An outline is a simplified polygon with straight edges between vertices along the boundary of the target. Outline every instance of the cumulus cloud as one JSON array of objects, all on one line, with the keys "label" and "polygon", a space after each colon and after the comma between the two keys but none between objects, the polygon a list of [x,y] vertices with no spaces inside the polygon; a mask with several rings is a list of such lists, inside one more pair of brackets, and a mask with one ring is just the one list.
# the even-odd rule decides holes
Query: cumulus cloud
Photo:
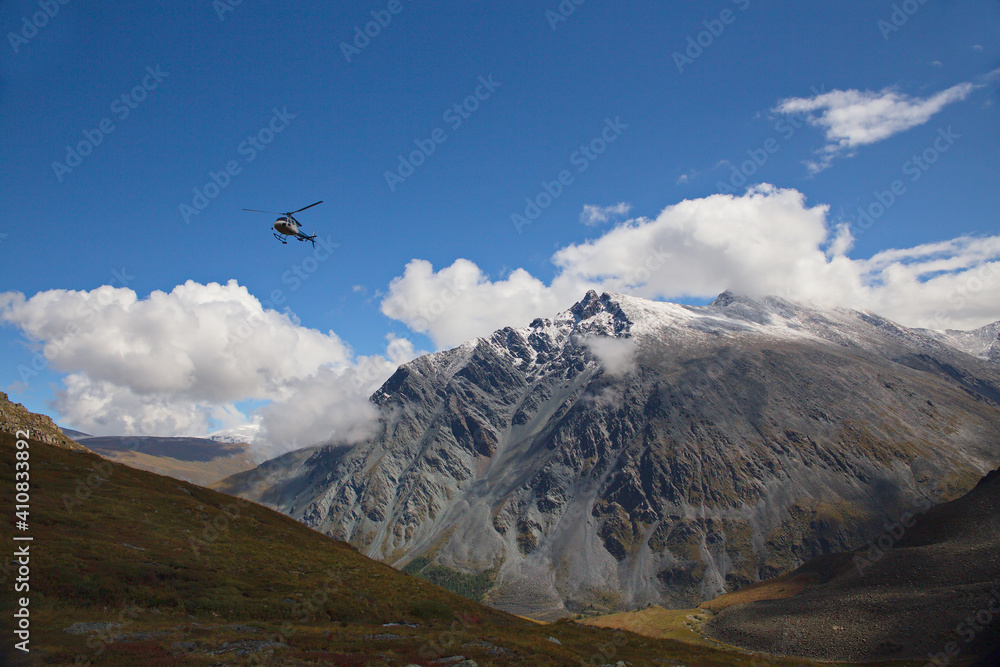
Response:
[{"label": "cumulus cloud", "polygon": [[[1000,319],[1000,236],[963,236],[908,248],[887,249],[867,259],[848,256],[854,240],[849,227],[831,219],[827,205],[807,202],[802,192],[763,184],[740,196],[720,194],[670,205],[655,217],[621,222],[596,239],[562,248],[550,258],[556,275],[548,284],[521,269],[495,279],[464,258],[436,271],[429,262],[414,258],[380,298],[383,313],[430,337],[442,349],[509,325],[524,326],[534,318],[551,316],[581,299],[588,289],[626,293],[649,298],[712,297],[727,289],[752,296],[777,295],[798,302],[872,310],[910,326],[969,329]],[[53,368],[66,374],[55,401],[64,423],[95,434],[201,435],[218,428],[258,422],[273,453],[329,439],[352,443],[371,434],[377,416],[367,397],[401,364],[419,354],[406,338],[388,337],[384,353],[359,357],[334,333],[305,328],[289,315],[267,309],[239,283],[188,283],[140,299],[131,289],[106,286],[89,291],[49,290],[28,298],[17,292],[0,293],[0,321],[20,328]],[[610,373],[628,373],[632,357],[629,347],[598,339],[586,343]],[[236,406],[250,401],[263,405],[249,415]]]},{"label": "cumulus cloud", "polygon": [[385,315],[403,322],[415,331],[426,334],[441,348],[450,347],[510,324],[525,324],[535,317],[556,312],[566,304],[566,299],[581,295],[578,287],[548,286],[522,269],[514,271],[504,279],[493,281],[473,262],[461,258],[438,272],[425,260],[415,259],[408,263],[403,274],[391,281],[388,292],[381,302],[381,310]]},{"label": "cumulus cloud", "polygon": [[848,257],[854,240],[848,226],[830,220],[826,204],[809,205],[801,192],[763,184],[741,195],[714,195],[669,206],[654,219],[640,218],[619,224],[595,240],[563,247],[551,257],[558,274],[549,285],[519,269],[505,279],[493,281],[469,260],[459,260],[438,272],[424,260],[412,260],[403,276],[394,279],[381,307],[384,313],[427,335],[444,348],[508,325],[523,326],[536,317],[549,316],[579,300],[589,288],[658,299],[690,297],[709,298],[727,289],[751,296],[776,295],[795,301],[825,307],[839,306],[872,310],[909,326],[972,328],[1000,319],[1000,236],[964,237],[912,248],[887,250],[866,260]]},{"label": "cumulus cloud", "polygon": [[810,124],[822,128],[829,143],[819,151],[820,161],[808,163],[813,174],[828,166],[834,157],[852,152],[857,147],[877,142],[927,122],[947,105],[965,99],[975,87],[972,83],[961,83],[927,98],[912,97],[892,88],[887,88],[880,91],[835,90],[806,98],[788,98],[779,102],[773,111],[783,114],[808,114]]},{"label": "cumulus cloud", "polygon": [[[326,438],[350,440],[361,436],[374,415],[362,407],[369,392],[393,372],[387,367],[412,353],[412,347],[390,340],[391,360],[381,357],[355,359],[351,350],[336,334],[304,328],[287,315],[266,308],[238,282],[201,284],[189,281],[168,292],[155,291],[141,300],[132,289],[104,286],[91,291],[49,290],[28,298],[19,293],[0,294],[0,321],[18,326],[37,346],[54,369],[67,373],[54,405],[66,423],[96,434],[203,435],[214,428],[237,426],[251,418],[234,407],[237,402],[252,400],[270,403],[258,417],[272,444],[296,442],[303,445]],[[326,413],[316,407],[324,398],[353,405],[355,409]]]},{"label": "cumulus cloud", "polygon": [[747,294],[765,294],[787,289],[788,281],[810,286],[810,292],[822,293],[830,282],[850,285],[848,276],[833,276],[847,268],[835,259],[829,260],[824,250],[830,237],[826,205],[807,206],[803,193],[762,184],[743,196],[717,195],[681,202],[665,209],[655,220],[641,219],[622,224],[598,239],[560,249],[551,259],[565,277],[573,276],[577,282],[596,282],[618,290],[652,298],[679,296],[708,296],[730,289]]},{"label": "cumulus cloud", "polygon": [[588,226],[596,226],[627,215],[631,210],[631,204],[622,202],[615,205],[602,207],[594,205],[585,205],[580,217],[580,222]]}]

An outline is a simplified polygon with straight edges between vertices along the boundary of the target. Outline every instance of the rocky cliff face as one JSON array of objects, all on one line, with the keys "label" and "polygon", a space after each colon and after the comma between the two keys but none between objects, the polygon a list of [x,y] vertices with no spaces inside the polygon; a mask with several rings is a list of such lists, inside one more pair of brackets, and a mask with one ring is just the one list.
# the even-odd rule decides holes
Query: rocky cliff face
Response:
[{"label": "rocky cliff face", "polygon": [[30,412],[20,404],[11,402],[6,393],[0,392],[0,432],[15,434],[19,431],[28,430],[32,439],[69,449],[88,451],[87,448],[66,436],[54,422],[47,416]]},{"label": "rocky cliff face", "polygon": [[268,473],[233,476],[220,487],[269,505],[393,565],[419,570],[431,567],[487,582],[484,599],[501,608],[542,618],[589,609],[614,610],[654,603],[683,607],[789,569],[814,556],[858,547],[907,507],[957,497],[1000,462],[1000,374],[996,363],[967,354],[925,333],[907,329],[867,312],[811,310],[778,299],[750,300],[725,293],[707,307],[689,307],[593,292],[569,311],[519,329],[509,328],[402,366],[371,399],[384,411],[378,436],[351,448],[328,445],[289,454],[268,466]]}]

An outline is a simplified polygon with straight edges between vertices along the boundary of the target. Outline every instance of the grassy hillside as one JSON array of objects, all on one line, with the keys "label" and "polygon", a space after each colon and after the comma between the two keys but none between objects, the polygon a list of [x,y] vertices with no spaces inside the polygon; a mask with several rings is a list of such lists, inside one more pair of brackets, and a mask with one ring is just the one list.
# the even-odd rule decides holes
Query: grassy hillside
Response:
[{"label": "grassy hillside", "polygon": [[[563,622],[545,626],[493,610],[361,556],[356,551],[271,510],[217,492],[106,461],[94,455],[31,442],[29,529],[16,534],[34,538],[30,545],[30,592],[14,594],[19,564],[9,557],[2,560],[2,664],[198,665],[229,664],[320,665],[431,665],[433,660],[462,654],[480,665],[613,665],[621,659],[632,665],[750,665],[753,659],[746,654]],[[13,513],[15,438],[0,436],[0,498],[6,511]],[[15,651],[10,624],[20,595],[30,598],[30,654]],[[12,543],[13,525],[9,520],[4,527],[6,544]]]}]

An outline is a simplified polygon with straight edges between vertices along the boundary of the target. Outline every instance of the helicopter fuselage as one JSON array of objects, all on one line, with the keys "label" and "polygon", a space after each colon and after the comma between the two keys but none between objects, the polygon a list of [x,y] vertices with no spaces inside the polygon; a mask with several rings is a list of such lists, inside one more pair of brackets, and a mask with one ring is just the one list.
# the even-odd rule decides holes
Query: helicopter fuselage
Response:
[{"label": "helicopter fuselage", "polygon": [[299,236],[299,226],[295,220],[288,217],[282,217],[275,220],[274,227],[279,233],[290,236]]}]

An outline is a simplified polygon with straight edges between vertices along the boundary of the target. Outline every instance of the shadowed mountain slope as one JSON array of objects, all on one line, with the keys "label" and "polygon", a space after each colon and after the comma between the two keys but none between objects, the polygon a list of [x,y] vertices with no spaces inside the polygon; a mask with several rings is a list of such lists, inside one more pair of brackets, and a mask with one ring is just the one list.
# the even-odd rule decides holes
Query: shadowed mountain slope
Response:
[{"label": "shadowed mountain slope", "polygon": [[784,576],[703,605],[719,612],[705,627],[709,634],[727,643],[765,652],[830,660],[914,659],[939,664],[964,664],[978,658],[991,665],[987,656],[1000,650],[1000,470],[992,472],[964,497],[920,512],[904,513],[867,546],[854,552],[819,558]]}]

